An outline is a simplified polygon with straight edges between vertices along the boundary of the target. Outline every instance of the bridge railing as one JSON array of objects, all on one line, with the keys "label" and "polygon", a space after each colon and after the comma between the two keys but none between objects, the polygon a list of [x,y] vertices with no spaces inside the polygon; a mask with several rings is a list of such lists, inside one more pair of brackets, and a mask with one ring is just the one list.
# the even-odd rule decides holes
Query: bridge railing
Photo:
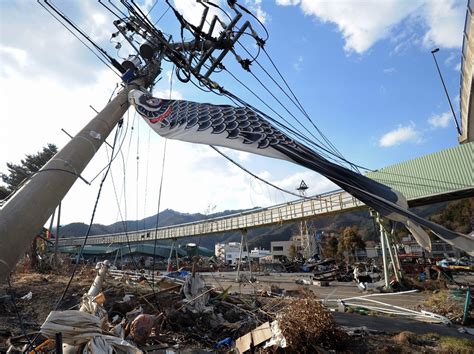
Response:
[{"label": "bridge railing", "polygon": [[[286,203],[270,207],[253,210],[231,215],[188,223],[144,230],[103,235],[89,236],[87,244],[91,245],[151,241],[155,239],[161,240],[166,239],[173,239],[196,236],[208,235],[239,230],[247,228],[266,226],[285,223],[310,218],[318,215],[336,213],[365,205],[345,191],[336,191],[322,195]],[[59,246],[73,246],[82,244],[84,237],[72,237],[59,240]]]}]

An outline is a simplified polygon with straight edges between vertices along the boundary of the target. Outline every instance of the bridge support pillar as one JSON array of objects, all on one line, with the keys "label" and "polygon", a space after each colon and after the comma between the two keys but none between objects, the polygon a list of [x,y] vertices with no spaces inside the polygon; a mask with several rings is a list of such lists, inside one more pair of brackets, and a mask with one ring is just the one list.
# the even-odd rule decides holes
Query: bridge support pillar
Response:
[{"label": "bridge support pillar", "polygon": [[378,213],[377,215],[377,221],[379,225],[380,232],[380,236],[382,252],[383,268],[385,288],[388,289],[390,286],[389,282],[389,278],[388,263],[386,255],[386,244],[384,230],[380,219]]},{"label": "bridge support pillar", "polygon": [[383,224],[383,220],[377,212],[373,216],[379,226],[380,237],[382,252],[385,288],[387,289],[390,288],[390,277],[387,253],[388,252],[392,266],[394,276],[396,281],[400,283],[401,279],[401,274],[399,260],[397,251],[393,241],[393,234],[387,231]]},{"label": "bridge support pillar", "polygon": [[240,282],[240,272],[242,260],[242,255],[244,243],[244,241],[246,246],[247,252],[247,256],[248,254],[247,235],[247,229],[241,229],[241,236],[240,247],[238,263],[237,270],[236,281],[239,282]]},{"label": "bridge support pillar", "polygon": [[176,241],[174,238],[171,247],[169,256],[167,266],[167,271],[170,272],[172,271],[171,261],[172,261],[173,252],[175,245]]}]

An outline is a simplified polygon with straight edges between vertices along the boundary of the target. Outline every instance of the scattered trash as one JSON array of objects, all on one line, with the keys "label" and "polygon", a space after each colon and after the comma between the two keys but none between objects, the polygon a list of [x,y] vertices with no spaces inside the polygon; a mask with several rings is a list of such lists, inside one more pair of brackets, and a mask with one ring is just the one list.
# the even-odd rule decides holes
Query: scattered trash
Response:
[{"label": "scattered trash", "polygon": [[264,323],[253,330],[246,334],[238,338],[235,342],[235,346],[238,352],[243,353],[249,350],[253,347],[256,347],[272,338],[273,334],[269,321]]},{"label": "scattered trash", "polygon": [[31,291],[25,295],[19,299],[23,300],[28,300],[28,301],[32,299],[33,295],[33,294]]},{"label": "scattered trash", "polygon": [[130,335],[135,342],[139,344],[144,344],[151,333],[154,327],[157,316],[145,314],[140,314],[133,320],[130,326]]},{"label": "scattered trash", "polygon": [[122,301],[125,302],[130,302],[135,296],[130,294],[126,294],[126,296],[125,294]]},{"label": "scattered trash", "polygon": [[265,323],[258,327],[254,330],[251,332],[252,336],[252,339],[254,346],[257,346],[264,342],[268,340],[272,337],[272,331],[270,327],[270,323],[269,322],[265,322]]},{"label": "scattered trash", "polygon": [[358,327],[342,327],[342,330],[352,337],[363,337],[370,334],[384,334],[384,332],[382,331],[374,330],[369,328],[365,326],[362,326]]},{"label": "scattered trash", "polygon": [[458,330],[459,333],[466,333],[472,335],[474,335],[474,328],[463,327],[459,327]]},{"label": "scattered trash", "polygon": [[65,311],[52,311],[44,322],[41,327],[40,332],[47,337],[54,338],[56,333],[62,333],[63,342],[72,345],[77,345],[85,343],[94,337],[102,334],[100,319],[96,316],[83,311],[73,310],[67,310]]},{"label": "scattered trash", "polygon": [[265,344],[264,348],[272,347],[275,348],[285,348],[287,347],[287,343],[285,338],[283,335],[278,323],[278,321],[273,321],[271,324],[271,339]]},{"label": "scattered trash", "polygon": [[213,311],[211,307],[205,306],[208,302],[210,297],[209,290],[205,285],[204,279],[198,274],[193,275],[189,274],[186,278],[183,287],[183,292],[185,296],[187,301],[184,306],[185,306],[193,312],[198,313],[209,312]]},{"label": "scattered trash", "polygon": [[235,344],[231,337],[228,337],[218,342],[215,347],[216,349],[231,348]]},{"label": "scattered trash", "polygon": [[329,282],[327,281],[315,280],[311,283],[314,285],[320,287],[325,287],[329,286]]},{"label": "scattered trash", "polygon": [[169,272],[167,275],[167,277],[174,278],[179,278],[184,279],[190,274],[189,271],[182,269],[179,270],[174,272]]}]

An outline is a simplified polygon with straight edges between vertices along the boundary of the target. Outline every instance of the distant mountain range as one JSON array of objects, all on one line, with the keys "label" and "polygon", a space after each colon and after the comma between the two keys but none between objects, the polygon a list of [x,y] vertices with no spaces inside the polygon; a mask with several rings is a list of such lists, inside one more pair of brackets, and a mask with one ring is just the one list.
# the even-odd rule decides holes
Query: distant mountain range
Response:
[{"label": "distant mountain range", "polygon": [[[343,228],[348,226],[357,225],[361,236],[366,240],[376,240],[378,236],[373,220],[366,209],[328,216],[320,216],[308,221],[308,226],[311,232],[318,230],[339,232]],[[270,248],[270,241],[276,241],[287,240],[299,230],[299,222],[252,229],[248,230],[249,247],[259,247]],[[206,215],[199,213],[189,214],[167,209],[159,213],[159,226],[167,226],[203,220],[237,213],[250,210],[227,210],[222,212]],[[131,221],[117,222],[110,225],[94,224],[91,229],[91,235],[107,234],[128,231],[133,231],[154,228],[158,217],[155,215],[138,221]],[[191,237],[181,241],[186,243],[191,242],[213,249],[215,242],[227,242],[240,241],[240,232],[228,232],[208,237]],[[60,237],[85,236],[89,225],[82,223],[73,223],[61,226]],[[414,208],[415,212],[421,216],[428,217],[440,212],[446,207],[448,203],[440,203],[432,205]],[[159,243],[168,243],[163,241]]]}]

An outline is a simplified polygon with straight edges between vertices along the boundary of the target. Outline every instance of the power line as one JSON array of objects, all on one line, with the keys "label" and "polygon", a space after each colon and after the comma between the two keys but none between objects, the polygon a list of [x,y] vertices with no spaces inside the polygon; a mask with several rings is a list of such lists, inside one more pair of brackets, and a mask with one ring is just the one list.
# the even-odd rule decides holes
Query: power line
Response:
[{"label": "power line", "polygon": [[[81,260],[82,254],[85,247],[92,228],[94,219],[103,186],[111,167],[113,160],[111,159],[109,163],[108,167],[101,181],[93,209],[90,222],[84,239],[79,251],[77,260],[73,269],[72,273],[66,286],[60,298],[57,302],[55,306],[54,310],[58,310],[58,309],[68,290],[71,284],[79,264]],[[118,135],[121,128],[119,125],[116,129],[112,151],[111,157],[112,156],[116,145]]]},{"label": "power line", "polygon": [[166,159],[167,143],[167,139],[165,138],[163,153],[162,166],[162,171],[161,175],[158,195],[157,210],[155,228],[154,242],[153,253],[152,274],[152,278],[153,288],[154,286],[154,281],[155,265],[156,261],[155,260],[156,254],[157,240],[159,224],[161,199],[163,182],[165,163]]},{"label": "power line", "polygon": [[[163,181],[164,176],[166,156],[167,146],[167,139],[165,138],[164,144],[161,174],[159,189],[158,195],[157,208],[156,220],[155,227],[154,244],[153,249],[153,253],[152,276],[152,282],[154,287],[155,264],[157,241],[159,222],[160,212],[161,201]],[[173,87],[173,69],[171,72],[170,82],[169,97],[171,99]]]},{"label": "power line", "polygon": [[37,3],[55,19],[78,40],[90,51],[105,65],[111,70],[118,76],[120,77],[120,75],[102,58],[88,45],[77,35],[67,26],[47,8],[39,1],[41,0],[37,0]]},{"label": "power line", "polygon": [[[239,168],[253,177],[262,182],[276,189],[285,193],[290,194],[299,198],[301,198],[299,194],[289,191],[277,186],[266,180],[253,173],[247,169],[227,155],[214,146],[213,145],[209,145],[209,146],[222,156]],[[302,198],[307,198],[308,197],[304,197]]]},{"label": "power line", "polygon": [[[239,97],[227,90],[222,87],[220,89],[221,93],[231,99],[235,105],[235,100],[246,107],[250,109],[256,113],[267,119],[283,129],[290,136],[294,136],[299,137],[315,148],[318,153],[326,158],[335,162],[334,158],[329,155],[334,155],[334,154],[322,146],[316,143],[310,139],[302,133],[290,123],[281,115],[277,112],[267,103],[251,89],[240,80],[233,74],[230,71],[226,70],[230,75],[251,93],[269,109],[282,119],[288,126],[284,124],[264,113],[260,110],[251,105]],[[327,154],[321,151],[327,152]]]},{"label": "power line", "polygon": [[262,47],[263,52],[264,52],[275,69],[280,77],[283,81],[290,92],[298,104],[305,116],[322,137],[334,150],[341,158],[344,158],[342,154],[323,133],[316,125],[310,117],[299,100],[278,68],[273,60],[264,47]]},{"label": "power line", "polygon": [[32,342],[30,339],[26,330],[25,324],[16,304],[15,298],[14,291],[11,284],[10,277],[11,276],[8,276],[7,281],[10,295],[9,296],[14,308],[14,310],[19,322],[20,328],[24,336],[28,342],[28,346],[32,348],[34,340]]},{"label": "power line", "polygon": [[[119,72],[124,73],[125,69],[113,58],[102,48],[93,41],[83,30],[65,15],[62,11],[55,7],[51,1],[44,0],[44,3],[51,9],[69,25],[75,30],[91,44],[96,50],[116,68]],[[37,0],[39,4],[40,0]],[[61,22],[66,28],[66,26]],[[121,75],[116,74],[119,76]]]}]

